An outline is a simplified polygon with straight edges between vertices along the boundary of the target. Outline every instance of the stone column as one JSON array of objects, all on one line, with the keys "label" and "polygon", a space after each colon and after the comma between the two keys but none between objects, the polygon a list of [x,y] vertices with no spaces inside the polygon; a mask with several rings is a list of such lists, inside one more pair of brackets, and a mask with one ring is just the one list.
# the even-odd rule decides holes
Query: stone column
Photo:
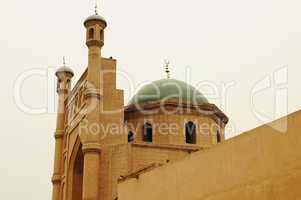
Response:
[{"label": "stone column", "polygon": [[100,185],[99,181],[100,161],[100,157],[101,149],[99,144],[95,143],[87,143],[89,144],[84,144],[82,148],[84,155],[84,163],[83,184],[83,200],[99,200],[99,185]]}]

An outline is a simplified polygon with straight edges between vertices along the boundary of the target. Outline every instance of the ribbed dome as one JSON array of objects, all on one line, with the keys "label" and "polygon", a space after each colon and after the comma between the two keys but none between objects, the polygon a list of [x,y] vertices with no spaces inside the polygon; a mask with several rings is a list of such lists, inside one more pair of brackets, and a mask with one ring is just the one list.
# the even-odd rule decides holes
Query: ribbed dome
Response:
[{"label": "ribbed dome", "polygon": [[173,79],[164,79],[156,81],[155,81],[142,87],[138,92],[131,100],[129,104],[129,105],[136,104],[159,101],[176,100],[192,104],[201,104],[208,103],[208,100],[204,97],[205,96],[192,86],[185,83],[185,82]]},{"label": "ribbed dome", "polygon": [[105,18],[97,14],[93,14],[95,15],[92,15],[85,19],[87,20],[84,21],[84,25],[87,25],[85,24],[89,21],[101,21],[105,23],[106,24],[107,24]]}]

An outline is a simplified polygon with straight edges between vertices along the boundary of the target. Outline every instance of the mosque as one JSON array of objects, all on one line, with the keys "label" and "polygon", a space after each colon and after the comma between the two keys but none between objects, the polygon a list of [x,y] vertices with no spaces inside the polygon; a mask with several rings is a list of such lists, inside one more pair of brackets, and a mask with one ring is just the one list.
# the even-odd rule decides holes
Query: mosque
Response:
[{"label": "mosque", "polygon": [[[151,83],[143,86],[127,105],[124,104],[124,92],[116,87],[116,68],[117,62],[114,58],[102,58],[102,50],[105,40],[104,36],[107,23],[105,19],[97,13],[84,20],[84,26],[86,30],[86,43],[88,50],[88,63],[87,68],[73,88],[71,84],[74,73],[71,68],[64,65],[56,71],[58,100],[58,109],[55,136],[55,156],[52,180],[53,188],[52,200],[149,200],[153,199],[162,200],[176,199],[182,200],[259,199],[287,199],[294,200],[301,199],[301,135],[296,131],[301,129],[301,112],[293,113],[285,118],[288,122],[288,128],[286,134],[280,134],[269,124],[260,127],[229,140],[225,140],[225,128],[229,118],[215,105],[210,103],[200,91],[182,81],[169,78],[156,80]],[[272,123],[280,124],[284,123],[284,118]]]}]

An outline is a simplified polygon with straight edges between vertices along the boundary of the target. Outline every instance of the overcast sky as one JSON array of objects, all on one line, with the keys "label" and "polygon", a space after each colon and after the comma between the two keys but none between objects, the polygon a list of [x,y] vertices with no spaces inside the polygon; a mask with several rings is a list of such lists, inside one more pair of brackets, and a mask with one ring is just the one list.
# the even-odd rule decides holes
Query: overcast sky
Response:
[{"label": "overcast sky", "polygon": [[[185,81],[189,76],[189,83],[196,86],[205,81],[210,84],[210,88],[199,88],[211,102],[217,104],[230,118],[229,126],[233,129],[227,131],[227,137],[232,137],[242,132],[256,127],[268,120],[272,120],[284,114],[294,112],[301,107],[300,89],[301,45],[300,1],[296,0],[209,0],[187,0],[183,1],[171,0],[105,0],[100,7],[101,13],[108,21],[103,55],[107,57],[112,56],[118,60],[118,69],[124,74],[118,77],[118,87],[124,89],[126,103],[133,94],[134,90],[144,82],[164,78],[163,59],[171,60],[171,77]],[[85,30],[83,26],[84,19],[93,12],[93,1],[83,0],[78,1],[64,0],[11,0],[0,2],[0,22],[1,28],[0,49],[2,73],[1,82],[1,143],[0,152],[1,158],[0,173],[1,199],[21,199],[32,200],[51,199],[51,178],[54,146],[55,112],[48,106],[49,111],[42,114],[29,114],[20,103],[16,104],[14,98],[15,81],[20,79],[24,73],[36,69],[40,76],[32,76],[25,80],[21,88],[17,88],[27,108],[44,108],[53,101],[54,84],[50,84],[53,76],[42,76],[43,72],[53,72],[53,67],[61,65],[63,56],[67,56],[67,63],[73,67],[76,81],[87,65],[87,49],[85,45]],[[225,85],[228,89],[225,96],[222,89]],[[217,94],[211,95],[216,86]],[[253,95],[254,101],[252,105],[250,100]],[[125,77],[130,77],[130,85]]]}]

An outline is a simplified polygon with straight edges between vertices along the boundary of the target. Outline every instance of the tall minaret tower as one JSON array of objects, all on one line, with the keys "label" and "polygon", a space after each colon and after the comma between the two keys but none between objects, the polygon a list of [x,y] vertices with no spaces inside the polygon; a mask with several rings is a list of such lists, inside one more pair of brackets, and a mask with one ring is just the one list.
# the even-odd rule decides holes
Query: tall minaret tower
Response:
[{"label": "tall minaret tower", "polygon": [[53,186],[53,193],[52,200],[56,200],[60,199],[61,195],[61,180],[63,171],[62,167],[63,149],[63,141],[65,133],[64,129],[65,117],[65,100],[68,96],[71,90],[71,80],[74,74],[72,70],[73,69],[71,69],[65,65],[65,58],[64,60],[64,65],[61,67],[56,71],[57,81],[58,106],[57,121],[56,125],[55,138],[55,149],[54,168],[52,180]]},{"label": "tall minaret tower", "polygon": [[[103,107],[103,100],[104,90],[103,71],[101,51],[104,44],[104,31],[107,25],[105,19],[98,14],[96,6],[95,10],[95,14],[89,17],[83,22],[86,29],[86,44],[88,48],[88,70],[85,96],[87,108],[87,112],[85,118],[89,126],[93,124],[100,124]],[[101,145],[100,139],[102,132],[79,132],[82,145],[82,151],[84,155],[83,183],[82,198],[84,200],[100,200],[100,180],[99,176],[100,176]]]}]

